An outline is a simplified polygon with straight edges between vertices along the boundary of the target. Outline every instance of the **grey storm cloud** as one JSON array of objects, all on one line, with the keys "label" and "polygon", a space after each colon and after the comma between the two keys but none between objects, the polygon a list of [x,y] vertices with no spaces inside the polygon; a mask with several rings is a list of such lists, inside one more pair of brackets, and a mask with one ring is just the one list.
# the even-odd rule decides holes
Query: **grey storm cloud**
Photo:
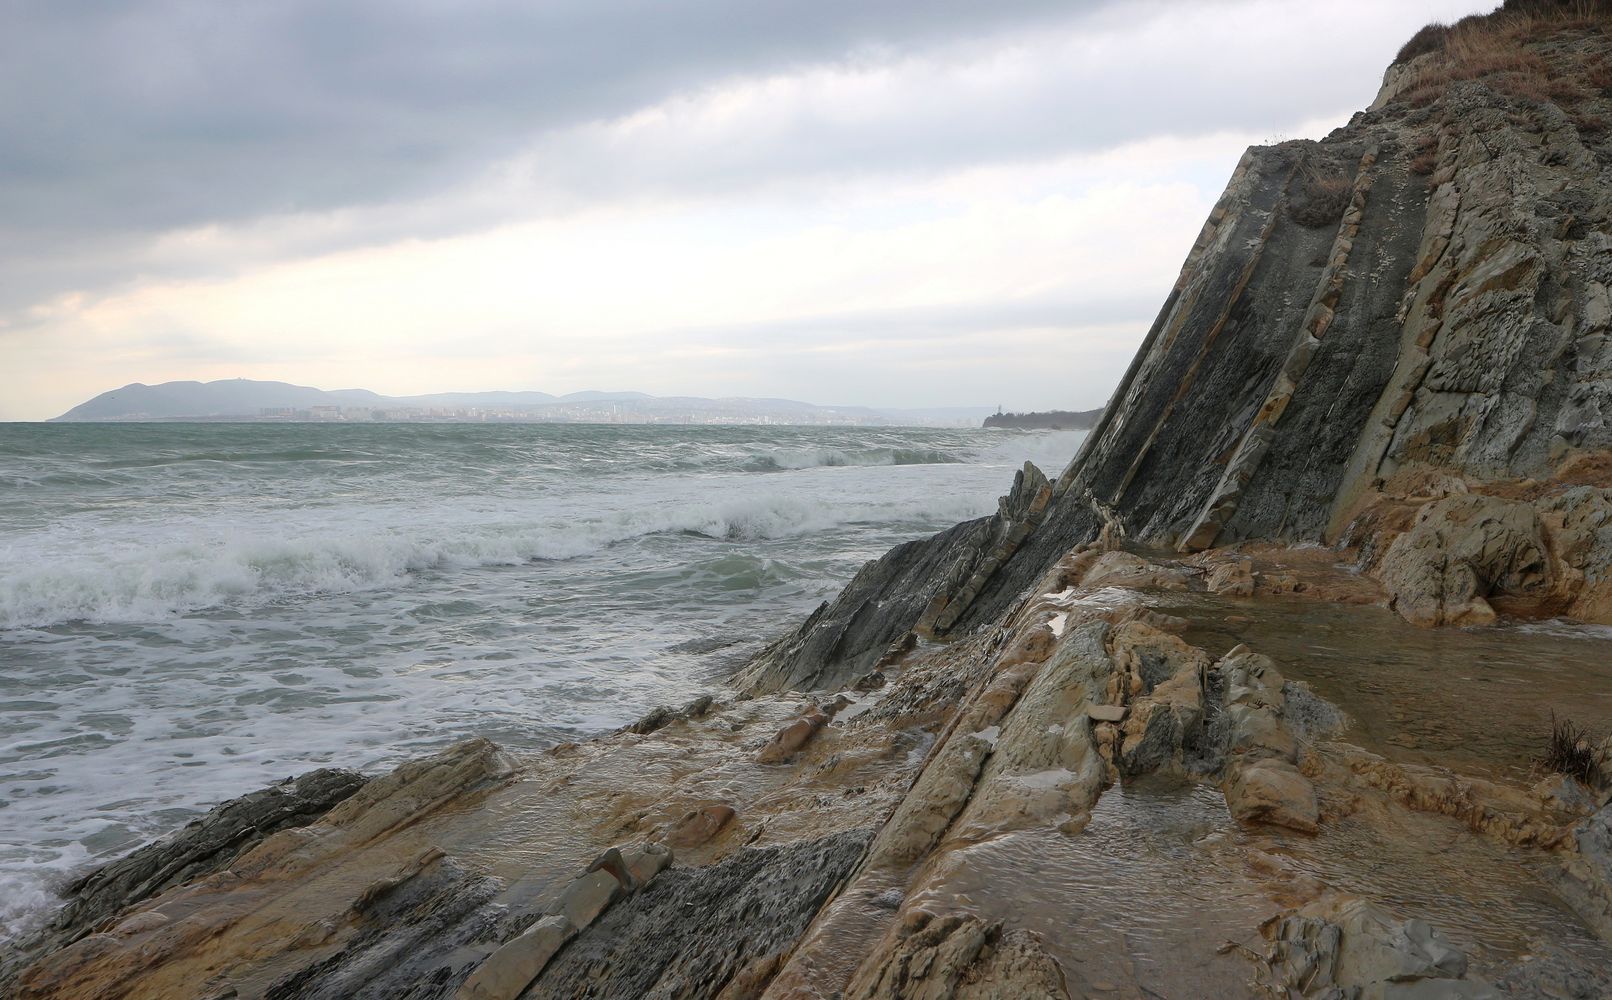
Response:
[{"label": "grey storm cloud", "polygon": [[[100,290],[131,279],[221,274],[259,260],[466,231],[587,203],[634,197],[717,195],[802,178],[935,170],[1099,150],[1148,136],[1268,128],[1316,109],[1363,104],[1353,75],[1328,69],[1349,50],[1337,47],[1228,59],[1172,27],[1182,14],[1236,8],[1230,0],[660,0],[283,0],[247,3],[236,0],[0,0],[0,312],[0,334],[29,328],[24,308],[65,290]],[[906,105],[857,120],[821,120],[801,111],[717,148],[671,127],[644,146],[625,148],[586,127],[735,78],[774,76],[821,66],[897,66],[909,55],[967,63],[1023,44],[1149,24],[1158,24],[1173,54],[1108,45],[998,90],[908,94]],[[234,255],[162,257],[148,253],[161,234],[214,225],[232,227],[299,214],[368,209],[368,216],[269,235]],[[524,170],[513,196],[431,202],[434,196],[469,187],[510,157]]]},{"label": "grey storm cloud", "polygon": [[520,3],[402,0],[342,3],[295,0],[269,3],[163,0],[130,3],[6,0],[0,16],[0,213],[8,240],[52,241],[84,233],[138,233],[281,213],[372,203],[429,191],[544,131],[613,114],[722,76],[832,58],[869,46],[905,46],[1014,27],[1102,6],[1054,0],[817,0],[807,3],[760,0],[559,0]]}]

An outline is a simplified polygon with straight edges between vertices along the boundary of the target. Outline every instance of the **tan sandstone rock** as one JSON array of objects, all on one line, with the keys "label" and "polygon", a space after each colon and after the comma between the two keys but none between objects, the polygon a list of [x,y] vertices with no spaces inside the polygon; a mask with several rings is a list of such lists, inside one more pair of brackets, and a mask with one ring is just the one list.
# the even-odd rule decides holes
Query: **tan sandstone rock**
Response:
[{"label": "tan sandstone rock", "polygon": [[1392,594],[1391,607],[1410,623],[1424,626],[1489,624],[1497,615],[1488,598],[1498,595],[1527,598],[1545,596],[1551,581],[1551,564],[1537,513],[1530,504],[1485,496],[1459,495],[1429,502],[1420,509],[1410,530],[1393,541],[1377,573]]}]

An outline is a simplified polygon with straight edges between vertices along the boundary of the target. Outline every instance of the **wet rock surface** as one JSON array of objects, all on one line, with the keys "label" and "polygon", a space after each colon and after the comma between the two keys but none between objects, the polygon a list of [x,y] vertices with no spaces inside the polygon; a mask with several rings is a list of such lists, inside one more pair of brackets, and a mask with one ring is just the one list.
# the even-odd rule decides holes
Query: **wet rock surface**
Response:
[{"label": "wet rock surface", "polygon": [[17,945],[0,966],[0,988],[26,955],[37,954],[73,943],[103,925],[128,908],[161,894],[165,890],[228,868],[241,855],[278,831],[309,825],[358,790],[367,780],[356,772],[338,769],[318,769],[219,805],[172,836],[153,843],[86,874],[65,888],[66,903],[45,928]]},{"label": "wet rock surface", "polygon": [[1272,974],[1272,983],[1288,997],[1355,998],[1362,1000],[1391,1000],[1395,998],[1427,998],[1431,1000],[1495,1000],[1501,995],[1489,984],[1468,976],[1468,958],[1422,920],[1397,921],[1376,905],[1360,899],[1341,898],[1322,901],[1274,921],[1263,930],[1271,944],[1265,959]]}]

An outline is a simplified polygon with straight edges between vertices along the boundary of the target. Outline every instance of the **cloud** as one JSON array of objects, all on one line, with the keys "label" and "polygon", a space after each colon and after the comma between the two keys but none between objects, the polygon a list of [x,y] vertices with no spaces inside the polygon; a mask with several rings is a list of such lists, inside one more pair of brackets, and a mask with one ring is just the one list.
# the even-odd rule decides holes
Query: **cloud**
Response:
[{"label": "cloud", "polygon": [[[1279,128],[1317,112],[1363,105],[1397,35],[1359,30],[1394,7],[1383,0],[1355,5],[934,0],[826,0],[808,5],[774,0],[552,0],[543,4],[393,0],[337,4],[300,0],[261,6],[146,0],[128,5],[75,2],[8,6],[6,36],[16,39],[0,69],[0,262],[12,278],[0,292],[0,310],[68,288],[90,288],[147,274],[208,273],[266,258],[407,238],[428,238],[610,199],[709,196],[759,184],[948,169],[1098,150],[1153,135]],[[209,252],[220,235],[245,245],[243,254]],[[1349,46],[1312,44],[1349,33],[1368,42]]]},{"label": "cloud", "polygon": [[[0,412],[40,416],[106,383],[256,373],[424,392],[451,375],[461,387],[583,388],[596,383],[677,392],[743,390],[736,360],[779,395],[813,395],[806,361],[770,365],[759,349],[801,360],[854,350],[931,373],[955,367],[1011,371],[1010,354],[982,355],[992,335],[1027,363],[1060,354],[1034,337],[1139,335],[1242,146],[1284,134],[1319,134],[1368,101],[1393,50],[1418,24],[1482,7],[1471,0],[1324,5],[1288,0],[1133,2],[829,0],[552,0],[542,4],[427,0],[241,5],[155,0],[124,3],[8,4],[0,18],[0,250],[0,362],[29,373],[35,387]],[[966,384],[928,380],[868,382],[940,401]],[[1095,387],[1113,379],[1120,360],[1081,371]]]},{"label": "cloud", "polygon": [[383,201],[432,189],[516,148],[536,133],[621,114],[709,80],[831,60],[869,49],[891,50],[961,33],[992,32],[1105,5],[1034,0],[906,2],[902,0],[820,0],[809,5],[771,0],[554,0],[534,3],[442,0],[291,0],[270,4],[219,4],[206,0],[142,0],[118,4],[66,1],[6,6],[6,58],[0,61],[0,181],[0,215],[11,228],[58,233],[146,231]]}]

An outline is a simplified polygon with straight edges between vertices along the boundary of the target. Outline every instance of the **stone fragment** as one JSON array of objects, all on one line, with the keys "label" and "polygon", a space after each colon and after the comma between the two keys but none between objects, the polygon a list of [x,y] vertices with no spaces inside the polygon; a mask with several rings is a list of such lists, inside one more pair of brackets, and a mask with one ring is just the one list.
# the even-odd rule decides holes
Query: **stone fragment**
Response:
[{"label": "stone fragment", "polygon": [[617,731],[644,735],[651,734],[676,721],[702,718],[710,712],[716,703],[711,695],[701,695],[680,707],[660,706],[653,709],[640,719]]},{"label": "stone fragment", "polygon": [[1235,818],[1241,822],[1269,823],[1308,833],[1316,833],[1319,828],[1319,809],[1313,784],[1290,763],[1275,759],[1264,759],[1235,765],[1223,787],[1228,807]]},{"label": "stone fragment", "polygon": [[1577,851],[1567,857],[1556,880],[1556,889],[1588,925],[1605,939],[1612,940],[1612,805],[1605,805],[1573,829]]},{"label": "stone fragment", "polygon": [[693,847],[707,842],[732,820],[736,814],[734,808],[724,803],[713,803],[686,811],[673,825],[667,839],[675,847]]},{"label": "stone fragment", "polygon": [[624,887],[609,871],[599,870],[584,875],[574,880],[549,907],[549,914],[563,916],[574,928],[586,928],[607,908],[624,893]]},{"label": "stone fragment", "polygon": [[762,748],[757,757],[758,762],[764,764],[781,763],[800,750],[827,721],[827,717],[820,712],[815,710],[787,724]]},{"label": "stone fragment", "polygon": [[575,929],[564,916],[552,915],[540,920],[520,935],[495,951],[480,964],[455,994],[456,1000],[514,1000],[529,986],[556,952],[575,934]]},{"label": "stone fragment", "polygon": [[1399,922],[1373,903],[1352,897],[1334,895],[1267,922],[1261,929],[1269,944],[1264,960],[1271,983],[1286,997],[1325,1000],[1498,1000],[1499,994],[1487,983],[1468,975],[1466,956],[1419,918]]},{"label": "stone fragment", "polygon": [[631,870],[620,849],[615,847],[610,847],[586,869],[588,874],[602,871],[612,876],[628,892],[635,891],[639,886],[639,880]]},{"label": "stone fragment", "polygon": [[1118,722],[1124,719],[1127,713],[1127,706],[1102,704],[1088,706],[1087,715],[1093,722]]},{"label": "stone fragment", "polygon": [[674,853],[671,848],[663,844],[652,842],[647,842],[639,845],[621,849],[621,853],[632,876],[640,886],[648,882],[671,864],[674,859]]}]

